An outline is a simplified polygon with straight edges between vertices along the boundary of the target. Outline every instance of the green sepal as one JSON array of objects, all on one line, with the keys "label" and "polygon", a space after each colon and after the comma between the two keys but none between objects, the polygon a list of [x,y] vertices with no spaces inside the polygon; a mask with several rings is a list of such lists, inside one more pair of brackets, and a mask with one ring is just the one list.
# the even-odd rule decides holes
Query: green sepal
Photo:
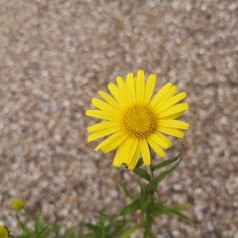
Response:
[{"label": "green sepal", "polygon": [[141,158],[140,158],[137,163],[134,169],[139,168],[143,163],[143,159]]},{"label": "green sepal", "polygon": [[141,168],[137,168],[133,170],[134,173],[142,178],[143,178],[149,182],[150,182],[151,177],[150,176],[147,171]]},{"label": "green sepal", "polygon": [[172,163],[178,160],[179,159],[181,159],[181,154],[175,157],[176,158],[166,160],[156,165],[152,166],[152,171],[155,171]]},{"label": "green sepal", "polygon": [[136,200],[134,199],[138,198],[136,195],[129,191],[129,190],[126,186],[125,184],[118,180],[114,179],[113,178],[114,183],[115,183],[122,188],[127,197],[131,199],[132,200]]},{"label": "green sepal", "polygon": [[138,209],[140,208],[140,199],[137,199],[135,200],[131,203],[127,205],[121,210],[120,215],[125,215],[131,213],[132,213]]}]

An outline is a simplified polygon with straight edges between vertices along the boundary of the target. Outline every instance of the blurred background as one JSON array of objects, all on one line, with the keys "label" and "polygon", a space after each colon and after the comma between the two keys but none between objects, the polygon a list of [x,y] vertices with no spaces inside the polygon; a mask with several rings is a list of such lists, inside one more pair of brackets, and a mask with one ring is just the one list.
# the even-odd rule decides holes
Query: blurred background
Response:
[{"label": "blurred background", "polygon": [[[118,187],[112,182],[111,178],[123,179],[132,190],[134,176],[123,167],[119,169],[111,167],[114,152],[105,155],[101,152],[94,152],[95,143],[87,143],[87,127],[96,121],[85,117],[85,110],[91,107],[91,98],[97,96],[97,90],[106,90],[108,83],[115,80],[117,74],[125,77],[127,73],[143,69],[147,77],[151,72],[158,75],[157,89],[168,81],[177,84],[180,90],[188,93],[187,100],[191,108],[182,119],[192,124],[184,140],[173,139],[175,146],[167,151],[167,158],[177,155],[178,151],[183,151],[183,161],[179,167],[161,186],[161,197],[171,204],[189,202],[194,205],[186,213],[196,221],[198,227],[197,231],[176,217],[164,217],[156,223],[158,237],[165,238],[180,237],[203,238],[238,238],[238,112],[237,108],[238,82],[238,0],[140,0],[134,1],[120,0],[116,1],[102,0],[0,0],[0,171],[0,222],[6,224],[11,230],[15,229],[14,213],[9,208],[10,199],[21,196],[26,202],[26,207],[33,212],[38,208],[42,210],[45,220],[50,222],[55,220],[65,222],[67,226],[72,226],[78,219],[97,220],[97,212],[105,205],[113,212],[118,211],[127,201]],[[161,159],[156,157],[154,163]]]}]

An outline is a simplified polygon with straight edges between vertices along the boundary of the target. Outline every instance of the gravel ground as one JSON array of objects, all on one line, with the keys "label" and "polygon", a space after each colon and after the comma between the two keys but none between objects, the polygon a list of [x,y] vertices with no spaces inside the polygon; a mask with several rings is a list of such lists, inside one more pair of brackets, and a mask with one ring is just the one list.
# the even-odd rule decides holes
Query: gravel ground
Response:
[{"label": "gravel ground", "polygon": [[158,87],[169,81],[178,85],[182,91],[188,92],[187,100],[191,108],[184,118],[192,125],[183,141],[175,140],[175,148],[168,150],[168,159],[183,148],[183,163],[161,186],[161,195],[170,203],[189,202],[194,205],[187,213],[197,222],[198,230],[193,229],[175,217],[164,217],[157,223],[158,237],[165,238],[180,237],[203,238],[238,238],[238,117],[237,103],[238,85],[238,0],[183,0],[163,1],[141,0],[135,1],[81,0],[0,0],[0,164],[0,221],[9,226],[11,230],[15,230],[14,213],[8,209],[10,200],[15,197],[23,197],[26,201],[26,206],[32,211],[41,208],[46,221],[63,221],[70,227],[76,220],[82,218],[93,221],[97,218],[94,213],[106,205],[113,211],[119,210],[126,201],[123,194],[112,182],[111,177],[127,181],[129,186],[133,189],[133,176],[124,168],[116,169],[111,166],[113,154],[94,153],[95,142],[88,145],[86,127],[96,121],[84,117],[85,110],[90,107],[90,101],[99,89],[105,90],[108,83],[114,80],[117,74],[124,76],[129,72],[135,72],[142,67],[147,75],[154,72],[160,79]]}]

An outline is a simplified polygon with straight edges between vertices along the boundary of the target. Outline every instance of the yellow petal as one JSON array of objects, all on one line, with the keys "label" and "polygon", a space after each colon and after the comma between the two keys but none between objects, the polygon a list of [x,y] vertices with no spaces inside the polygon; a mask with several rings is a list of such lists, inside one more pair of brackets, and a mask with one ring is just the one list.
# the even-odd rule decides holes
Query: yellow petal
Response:
[{"label": "yellow petal", "polygon": [[107,129],[111,127],[119,126],[119,123],[118,122],[110,121],[103,121],[105,122],[101,122],[88,127],[88,129],[87,127],[88,132],[93,132]]},{"label": "yellow petal", "polygon": [[166,154],[165,153],[154,139],[153,137],[149,137],[147,140],[150,146],[161,158],[165,157]]},{"label": "yellow petal", "polygon": [[101,100],[97,98],[93,98],[92,100],[92,104],[99,109],[105,111],[115,113],[113,112],[117,112],[117,110],[113,107],[107,103],[102,101],[103,100]]},{"label": "yellow petal", "polygon": [[174,96],[169,98],[167,101],[162,104],[156,105],[157,106],[153,109],[157,112],[155,113],[159,113],[163,111],[180,101],[186,97],[188,95],[184,92],[183,92],[181,93],[180,93]]},{"label": "yellow petal", "polygon": [[119,104],[124,105],[125,103],[123,99],[120,91],[116,85],[112,83],[109,83],[108,88],[111,93],[114,97],[119,103]]},{"label": "yellow petal", "polygon": [[156,134],[152,134],[150,137],[151,139],[157,143],[157,144],[166,149],[172,146],[172,142],[166,137],[162,134],[158,132]]},{"label": "yellow petal", "polygon": [[144,102],[146,105],[150,102],[152,94],[153,94],[154,89],[156,81],[156,75],[154,74],[150,74],[149,77],[146,82],[145,89],[145,95]]},{"label": "yellow petal", "polygon": [[176,137],[180,138],[184,138],[184,132],[181,131],[177,129],[173,128],[163,127],[159,127],[158,130],[163,133]]},{"label": "yellow petal", "polygon": [[135,95],[135,81],[132,73],[129,73],[127,76],[126,80],[126,84],[131,98],[133,103],[135,103],[136,100]]},{"label": "yellow petal", "polygon": [[136,80],[135,87],[136,85],[136,101],[138,104],[142,104],[144,102],[145,84],[144,75],[144,71],[142,70],[138,70]]},{"label": "yellow petal", "polygon": [[112,97],[110,95],[103,91],[100,91],[98,92],[101,97],[106,101],[114,108],[118,110],[122,109],[121,108],[120,104]]},{"label": "yellow petal", "polygon": [[133,102],[133,101],[131,97],[128,89],[127,86],[124,81],[123,78],[118,76],[117,78],[116,78],[119,89],[121,91],[121,95],[123,98],[124,102],[126,102],[127,106],[130,106]]},{"label": "yellow petal", "polygon": [[147,141],[145,140],[147,139],[142,139],[144,140],[140,140],[140,145],[142,157],[143,161],[145,165],[150,165],[151,161],[150,153]]},{"label": "yellow petal", "polygon": [[97,118],[111,121],[120,121],[120,114],[116,113],[112,113],[98,110],[87,110],[85,114],[88,116]]},{"label": "yellow petal", "polygon": [[99,131],[93,132],[93,133],[89,135],[88,140],[88,142],[90,142],[97,139],[101,138],[114,133],[120,130],[120,127],[116,126],[115,127],[111,127],[107,129]]},{"label": "yellow petal", "polygon": [[175,105],[171,107],[170,107],[164,111],[158,114],[158,118],[161,118],[172,115],[182,112],[183,112],[189,109],[189,107],[187,103],[183,103]]},{"label": "yellow petal", "polygon": [[166,104],[166,103],[176,92],[178,88],[174,85],[167,91],[167,92],[164,96],[163,94],[163,98],[162,96],[156,105],[155,105],[154,109],[158,114],[159,109],[165,104]]},{"label": "yellow petal", "polygon": [[179,113],[174,114],[164,117],[163,116],[163,120],[168,119],[176,119],[184,114],[185,112],[184,111]]},{"label": "yellow petal", "polygon": [[170,83],[168,83],[161,88],[152,99],[149,104],[151,107],[155,107],[159,102],[161,98],[168,93],[170,88],[172,87],[172,83],[168,82]]},{"label": "yellow petal", "polygon": [[129,145],[129,150],[126,154],[126,155],[123,160],[123,163],[127,164],[128,166],[132,160],[133,159],[137,148],[139,143],[137,139],[131,138],[130,137],[131,143],[131,145]]},{"label": "yellow petal", "polygon": [[118,131],[100,143],[95,149],[95,151],[99,151],[97,150],[101,149],[106,153],[107,153],[116,148],[125,140],[128,136],[123,133],[122,131]]},{"label": "yellow petal", "polygon": [[[118,167],[120,167],[123,162],[127,164],[128,162],[129,161],[130,161],[134,154],[136,148],[135,147],[135,140],[132,138],[128,137],[118,148],[116,154],[114,158],[113,165],[113,166]],[[133,152],[133,155],[132,154]]]},{"label": "yellow petal", "polygon": [[136,149],[133,157],[128,165],[128,169],[131,170],[133,170],[135,167],[139,159],[140,153],[140,146],[138,142],[136,148]]},{"label": "yellow petal", "polygon": [[159,121],[159,128],[160,126],[164,127],[175,128],[180,129],[184,129],[184,130],[189,128],[189,124],[185,122],[177,120],[171,120],[167,119],[163,120],[164,119],[160,120]]}]

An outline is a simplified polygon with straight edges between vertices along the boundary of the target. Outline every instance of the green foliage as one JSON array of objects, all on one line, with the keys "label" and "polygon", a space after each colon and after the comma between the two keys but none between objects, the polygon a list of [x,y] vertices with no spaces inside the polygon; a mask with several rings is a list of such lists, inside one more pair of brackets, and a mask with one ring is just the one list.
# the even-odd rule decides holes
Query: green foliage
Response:
[{"label": "green foliage", "polygon": [[[18,224],[22,231],[22,235],[15,237],[17,236],[10,235],[10,237],[15,238],[59,238],[60,236],[60,232],[61,226],[58,224],[48,225],[44,224],[42,217],[40,213],[38,211],[34,217],[32,217],[28,214],[26,214],[29,219],[27,221],[23,222],[18,214],[16,215],[16,219]],[[64,238],[77,238],[76,232],[74,228],[71,228],[70,230],[66,232]],[[26,225],[28,221],[33,221],[33,228],[30,228]]]},{"label": "green foliage", "polygon": [[[99,218],[98,224],[87,223],[87,222],[82,221],[81,220],[80,225],[86,227],[89,231],[90,232],[86,234],[79,237],[84,238],[118,238],[122,236],[120,235],[123,235],[126,225],[127,227],[128,221],[129,220],[121,219],[110,222],[106,221],[109,220],[107,216],[104,212],[101,212]],[[126,234],[125,237],[126,238]]]},{"label": "green foliage", "polygon": [[120,215],[124,215],[135,212],[138,208],[139,210],[140,204],[140,199],[137,199],[135,200],[131,203],[127,205],[121,210]]},{"label": "green foliage", "polygon": [[[171,172],[177,168],[181,161],[181,156],[179,155],[172,159],[166,160],[156,165],[150,167],[150,174],[144,169],[140,168],[141,162],[139,161],[136,167],[133,171],[139,177],[146,180],[148,184],[144,186],[140,184],[140,194],[136,195],[131,192],[120,182],[119,186],[122,188],[125,193],[132,201],[132,202],[124,207],[121,211],[120,215],[126,215],[131,214],[138,210],[140,213],[140,223],[138,224],[138,228],[143,227],[144,231],[143,238],[152,238],[157,236],[153,232],[153,225],[156,217],[163,215],[175,215],[185,220],[190,224],[194,226],[194,222],[188,217],[182,213],[182,211],[189,208],[190,204],[187,203],[171,207],[167,207],[164,202],[155,201],[155,194],[159,194],[158,186]],[[160,172],[159,170],[166,168],[170,165],[172,165],[171,167]],[[157,174],[153,174],[156,172]]]}]

